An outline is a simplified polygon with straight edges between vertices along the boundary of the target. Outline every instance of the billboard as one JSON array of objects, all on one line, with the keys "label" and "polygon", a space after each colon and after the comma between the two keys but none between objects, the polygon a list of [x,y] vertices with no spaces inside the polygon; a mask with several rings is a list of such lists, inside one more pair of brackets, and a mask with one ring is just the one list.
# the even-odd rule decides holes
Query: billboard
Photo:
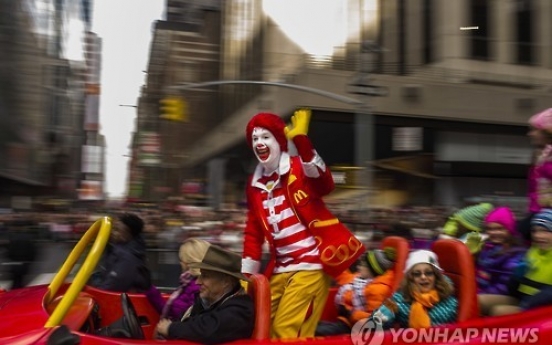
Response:
[{"label": "billboard", "polygon": [[80,188],[78,191],[78,196],[79,200],[103,200],[102,183],[101,181],[82,180]]},{"label": "billboard", "polygon": [[102,147],[98,146],[86,145],[82,145],[81,173],[89,173],[102,174]]},{"label": "billboard", "polygon": [[160,138],[158,133],[154,132],[140,132],[138,135],[138,165],[143,166],[158,166],[161,162],[160,149],[161,151],[160,142]]}]

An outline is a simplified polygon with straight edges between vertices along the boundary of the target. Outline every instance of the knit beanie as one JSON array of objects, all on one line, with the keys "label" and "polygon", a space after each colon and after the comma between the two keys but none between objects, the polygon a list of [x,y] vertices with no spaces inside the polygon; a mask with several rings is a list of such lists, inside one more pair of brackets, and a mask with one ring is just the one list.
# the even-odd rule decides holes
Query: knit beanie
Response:
[{"label": "knit beanie", "polygon": [[282,118],[277,115],[270,113],[259,113],[251,118],[246,127],[246,139],[249,146],[252,147],[252,136],[254,128],[258,127],[266,129],[272,133],[276,139],[279,145],[282,152],[288,152],[288,143],[287,139],[285,135],[285,130],[286,125]]},{"label": "knit beanie", "polygon": [[387,247],[382,250],[379,249],[367,251],[363,258],[365,262],[368,266],[376,275],[380,275],[389,269],[393,267],[396,255],[395,249],[391,247]]},{"label": "knit beanie", "polygon": [[437,269],[442,272],[443,270],[439,265],[437,257],[435,253],[431,251],[427,250],[415,250],[410,253],[406,261],[404,273],[409,271],[416,265],[422,263],[429,264],[433,266]]},{"label": "knit beanie", "polygon": [[511,235],[517,235],[516,224],[516,220],[514,215],[511,210],[507,207],[498,207],[488,213],[484,221],[485,224],[492,223],[496,223],[501,225],[509,231]]},{"label": "knit beanie", "polygon": [[543,209],[532,217],[531,224],[532,227],[536,226],[540,226],[544,228],[549,231],[552,231],[552,209]]},{"label": "knit beanie", "polygon": [[545,110],[532,116],[529,120],[529,124],[533,127],[540,130],[545,130],[552,133],[552,108],[549,108]]},{"label": "knit beanie", "polygon": [[133,237],[139,236],[138,235],[142,232],[144,225],[144,223],[142,219],[136,215],[131,213],[126,213],[119,215],[119,217],[118,217],[122,223],[126,225],[130,230]]},{"label": "knit beanie", "polygon": [[454,215],[454,217],[458,223],[462,225],[466,228],[471,231],[475,231],[480,232],[482,228],[484,219],[487,214],[493,209],[493,205],[489,203],[480,203],[480,204],[467,207],[460,210]]}]

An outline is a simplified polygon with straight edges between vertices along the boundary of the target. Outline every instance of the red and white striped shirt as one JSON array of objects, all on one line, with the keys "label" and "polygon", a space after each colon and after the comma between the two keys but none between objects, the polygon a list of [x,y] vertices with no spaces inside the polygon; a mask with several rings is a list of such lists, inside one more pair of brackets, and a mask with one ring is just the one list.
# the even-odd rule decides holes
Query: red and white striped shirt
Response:
[{"label": "red and white striped shirt", "polygon": [[276,253],[276,264],[274,269],[274,273],[278,273],[305,270],[317,270],[322,269],[319,253],[315,240],[311,233],[301,222],[291,207],[289,200],[287,200],[278,176],[276,174],[276,178],[271,178],[263,177],[257,181],[256,186],[262,189],[263,206],[264,214],[270,227]]}]

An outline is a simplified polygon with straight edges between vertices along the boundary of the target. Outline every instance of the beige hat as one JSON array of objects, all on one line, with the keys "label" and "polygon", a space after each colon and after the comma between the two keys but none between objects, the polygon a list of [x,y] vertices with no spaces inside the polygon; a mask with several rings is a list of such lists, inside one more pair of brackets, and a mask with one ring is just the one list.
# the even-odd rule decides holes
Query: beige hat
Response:
[{"label": "beige hat", "polygon": [[248,280],[241,272],[241,257],[240,255],[222,248],[213,244],[209,244],[205,249],[205,251],[200,262],[191,262],[187,265],[191,268],[195,268],[216,271],[244,280]]},{"label": "beige hat", "polygon": [[[192,238],[187,240],[180,246],[179,251],[179,260],[187,265],[191,262],[197,262],[201,261],[211,243],[200,239]],[[194,268],[188,267],[188,268],[192,275],[196,276],[200,276],[200,271],[198,268]]]}]

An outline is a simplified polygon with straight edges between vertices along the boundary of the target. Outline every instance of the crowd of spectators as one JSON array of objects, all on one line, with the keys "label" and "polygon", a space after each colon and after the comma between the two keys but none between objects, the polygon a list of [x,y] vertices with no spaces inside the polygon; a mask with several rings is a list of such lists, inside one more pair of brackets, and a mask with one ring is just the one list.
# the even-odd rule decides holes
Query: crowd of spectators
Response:
[{"label": "crowd of spectators", "polygon": [[[53,212],[13,212],[0,214],[0,241],[6,241],[10,223],[24,219],[35,231],[35,238],[41,240],[66,241],[76,241],[97,220],[103,216],[125,211],[133,211],[145,221],[144,234],[149,248],[178,248],[178,244],[189,238],[201,238],[237,251],[241,251],[242,232],[245,222],[247,209],[243,207],[214,211],[206,207],[185,206],[174,210],[167,210],[155,208],[124,208],[106,211],[100,210],[73,210]],[[413,206],[411,207],[383,208],[372,208],[363,210],[338,208],[334,210],[339,219],[365,242],[373,242],[375,246],[380,239],[388,235],[398,235],[413,240],[417,238],[428,239],[434,238],[454,209],[437,206]]]}]

